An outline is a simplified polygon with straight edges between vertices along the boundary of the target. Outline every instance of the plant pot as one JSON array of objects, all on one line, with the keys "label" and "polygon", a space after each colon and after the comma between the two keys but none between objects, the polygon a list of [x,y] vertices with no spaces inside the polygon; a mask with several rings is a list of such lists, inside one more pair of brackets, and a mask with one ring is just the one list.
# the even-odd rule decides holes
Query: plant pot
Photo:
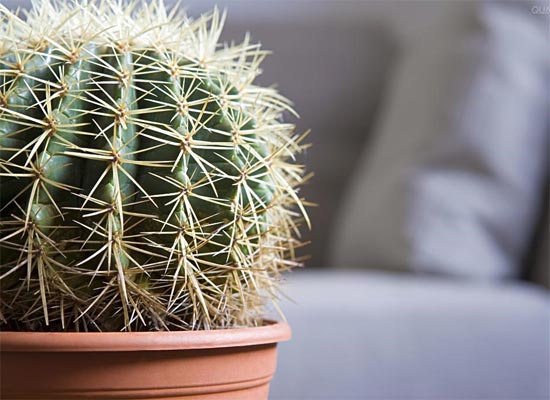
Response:
[{"label": "plant pot", "polygon": [[28,332],[0,332],[0,358],[1,396],[2,400],[23,399],[43,400],[48,399],[64,400],[69,399],[159,399],[214,400],[263,400],[268,398],[269,385],[276,368],[276,346],[278,341],[286,341],[291,337],[288,324],[271,322],[261,327],[207,331],[157,332],[60,333]]}]

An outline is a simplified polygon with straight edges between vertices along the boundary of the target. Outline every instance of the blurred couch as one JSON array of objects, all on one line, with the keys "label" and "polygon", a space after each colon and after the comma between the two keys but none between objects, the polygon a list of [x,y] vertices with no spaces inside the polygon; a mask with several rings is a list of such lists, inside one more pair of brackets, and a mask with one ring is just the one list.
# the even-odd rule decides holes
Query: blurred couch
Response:
[{"label": "blurred couch", "polygon": [[[240,40],[247,31],[275,54],[266,59],[259,84],[277,84],[282,93],[292,99],[302,118],[296,122],[298,131],[312,130],[311,147],[301,160],[316,174],[301,194],[319,206],[310,209],[313,230],[304,234],[310,256],[304,270],[290,273],[283,308],[293,330],[293,341],[280,345],[279,366],[271,391],[271,400],[447,399],[538,400],[550,398],[550,306],[548,286],[548,199],[544,197],[548,170],[549,66],[548,3],[517,2],[323,1],[234,0],[217,3],[230,11],[223,39]],[[185,1],[191,15],[209,10],[215,1]],[[29,1],[5,0],[5,6],[24,5]]]},{"label": "blurred couch", "polygon": [[[548,59],[550,38],[544,3],[510,2],[453,2],[239,1],[222,3],[230,10],[225,38],[237,39],[246,31],[275,54],[265,61],[261,84],[277,83],[281,92],[293,100],[302,118],[297,122],[298,130],[312,129],[312,145],[303,160],[316,175],[303,191],[304,197],[320,205],[310,210],[314,230],[303,235],[311,243],[305,270],[289,274],[283,309],[293,329],[293,340],[280,346],[279,367],[271,392],[272,400],[447,399],[548,399],[550,395],[550,310],[548,275],[547,196],[550,68]],[[207,9],[210,4],[191,5],[192,12]]]}]

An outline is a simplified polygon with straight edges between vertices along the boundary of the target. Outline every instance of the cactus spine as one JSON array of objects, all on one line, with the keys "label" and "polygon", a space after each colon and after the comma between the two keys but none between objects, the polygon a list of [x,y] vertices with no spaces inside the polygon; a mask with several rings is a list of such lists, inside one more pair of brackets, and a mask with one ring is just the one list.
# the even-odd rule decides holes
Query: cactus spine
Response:
[{"label": "cactus spine", "polygon": [[292,111],[288,101],[273,89],[253,85],[266,52],[247,38],[240,45],[218,46],[224,16],[216,10],[193,21],[175,8],[168,10],[161,1],[125,4],[114,0],[84,2],[43,0],[36,3],[23,20],[0,5],[0,253],[1,322],[4,328],[26,330],[78,330],[82,331],[204,329],[259,325],[267,303],[277,298],[279,272],[297,265],[294,254],[300,221],[308,221],[297,189],[304,179],[304,167],[295,163],[304,135],[295,135],[293,125],[282,121],[283,112]]}]

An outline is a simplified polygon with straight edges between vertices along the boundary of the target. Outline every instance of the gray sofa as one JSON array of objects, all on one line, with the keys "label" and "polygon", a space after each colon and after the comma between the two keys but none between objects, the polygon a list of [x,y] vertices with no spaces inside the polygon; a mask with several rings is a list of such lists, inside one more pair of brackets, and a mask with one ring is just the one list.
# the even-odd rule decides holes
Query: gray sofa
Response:
[{"label": "gray sofa", "polygon": [[[550,299],[548,290],[547,217],[542,214],[548,203],[543,194],[548,170],[548,153],[535,151],[548,145],[548,93],[524,87],[522,71],[532,62],[542,64],[541,80],[532,86],[548,87],[548,61],[531,56],[532,48],[548,49],[548,36],[532,37],[532,26],[541,24],[536,3],[492,3],[485,7],[479,2],[296,2],[230,2],[226,38],[237,38],[246,29],[275,54],[266,60],[262,83],[279,83],[280,90],[293,100],[302,117],[297,124],[299,130],[312,129],[312,145],[304,160],[316,174],[302,194],[320,205],[310,210],[314,229],[304,235],[311,255],[304,270],[286,275],[288,298],[281,304],[293,329],[293,341],[280,345],[279,366],[271,391],[271,400],[447,399],[540,400],[550,398]],[[448,178],[443,192],[462,202],[451,211],[439,203],[430,205],[431,189],[417,192],[399,187],[401,181],[424,184],[431,174],[413,174],[411,180],[397,175],[428,154],[424,165],[448,171],[455,168],[484,176],[479,187],[469,181],[463,190]],[[448,226],[465,227],[454,217],[463,216],[470,240],[443,242],[447,249],[413,254],[413,246],[423,246],[407,237],[430,238],[430,247]],[[472,132],[480,141],[452,142],[454,147],[439,154],[436,129],[442,126],[461,134]],[[470,129],[456,122],[470,118],[453,115],[432,125],[424,121],[431,113],[442,114],[462,102],[468,106],[460,111],[481,121]],[[476,15],[471,64],[461,62],[470,53],[470,38],[462,53],[449,50],[469,28],[466,15]],[[412,195],[423,200],[414,219],[407,222],[403,211]],[[522,161],[504,146],[515,137],[514,148],[531,145],[528,161]],[[479,60],[483,61],[475,79],[459,79],[451,86],[455,65],[459,75],[468,72]],[[528,129],[513,123],[534,112],[546,120]],[[507,188],[494,197],[485,198],[485,188],[494,186]],[[428,223],[439,214],[447,217],[434,233]],[[441,68],[417,77],[406,75],[430,67],[430,61]],[[474,99],[463,100],[460,89],[477,88]],[[488,39],[479,48],[474,39],[479,35]],[[514,169],[521,170],[522,178],[514,182]],[[485,203],[496,205],[485,215]],[[542,135],[536,131],[543,124],[546,130]],[[424,224],[419,228],[413,225],[418,219]],[[474,234],[479,228],[484,234],[478,238]],[[488,164],[482,158],[495,155]],[[455,102],[443,107],[449,97]],[[425,131],[435,131],[427,140]],[[434,152],[424,151],[433,144]],[[518,46],[512,53],[507,46]]]},{"label": "gray sofa", "polygon": [[[312,147],[302,159],[316,175],[304,189],[303,196],[320,205],[310,209],[313,231],[304,233],[304,240],[311,240],[306,268],[287,275],[287,296],[281,305],[293,329],[293,340],[280,345],[279,366],[271,391],[271,400],[445,399],[538,400],[550,398],[550,304],[548,286],[548,228],[541,210],[549,205],[543,198],[544,179],[539,170],[548,171],[548,157],[526,168],[537,176],[499,184],[505,194],[499,197],[517,201],[508,208],[529,210],[509,221],[501,215],[481,215],[481,228],[489,220],[489,244],[508,256],[505,262],[499,263],[488,253],[461,247],[467,242],[445,242],[453,256],[438,258],[438,246],[411,258],[417,244],[410,239],[441,237],[425,225],[413,231],[405,213],[410,193],[426,198],[432,192],[404,192],[398,183],[423,182],[427,175],[417,174],[410,180],[397,175],[415,163],[414,157],[430,155],[423,166],[439,168],[448,160],[457,160],[452,167],[462,168],[463,159],[446,150],[423,151],[430,146],[423,133],[434,127],[423,123],[421,114],[437,108],[450,97],[435,90],[446,86],[453,61],[423,81],[406,76],[408,70],[423,71],[431,56],[435,64],[450,47],[439,45],[462,35],[469,28],[484,30],[483,23],[467,24],[463,16],[482,4],[473,2],[285,1],[233,1],[218,2],[230,12],[224,39],[241,39],[246,31],[275,53],[265,61],[261,84],[278,83],[281,92],[293,100],[302,118],[297,122],[298,130],[312,129]],[[506,44],[519,40],[517,53],[497,53],[497,67],[501,65],[500,56],[510,55],[512,60],[530,60],[529,47],[538,49],[532,54],[548,54],[547,3],[517,2],[515,12],[501,11],[497,1],[494,11],[479,10],[497,38],[501,28],[511,36],[503,38]],[[550,105],[547,100],[529,103],[517,103],[547,120]],[[476,158],[468,160],[484,172],[483,188],[490,187],[493,177],[504,179]],[[214,1],[187,1],[191,15],[210,9]],[[491,111],[499,115],[509,112],[489,102],[480,102],[483,115]],[[411,64],[404,64],[409,54],[420,49],[434,50]],[[439,203],[423,210],[429,216],[447,212]],[[408,92],[405,104],[396,98],[409,83],[418,90]],[[530,160],[545,143],[531,140]],[[502,221],[515,226],[511,235],[502,234]],[[465,147],[469,154],[484,155],[485,148]],[[24,5],[29,1],[5,0],[5,6]],[[503,78],[510,71],[497,68],[495,77]],[[471,203],[482,209],[483,195]],[[530,27],[542,23],[546,30],[533,31]],[[449,197],[478,192],[465,189]],[[478,136],[490,139],[488,126]],[[467,214],[464,221],[477,220],[479,215]],[[476,57],[488,54],[482,45]],[[407,137],[395,137],[401,131],[411,132]],[[519,141],[510,148],[517,149],[527,141]],[[462,80],[457,87],[467,87],[469,80]],[[522,70],[523,65],[513,64],[511,70]],[[520,75],[522,82],[535,74]]]}]

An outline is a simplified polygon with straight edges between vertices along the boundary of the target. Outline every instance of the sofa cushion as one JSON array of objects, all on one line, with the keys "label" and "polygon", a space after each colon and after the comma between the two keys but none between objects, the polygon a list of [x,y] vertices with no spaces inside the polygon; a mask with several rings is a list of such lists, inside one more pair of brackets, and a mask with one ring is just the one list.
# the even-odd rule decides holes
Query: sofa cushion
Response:
[{"label": "sofa cushion", "polygon": [[472,7],[471,17],[464,18],[462,31],[447,30],[439,25],[405,48],[376,135],[376,141],[357,170],[347,200],[340,210],[341,222],[334,236],[333,265],[426,271],[478,279],[489,279],[520,276],[521,263],[529,243],[542,195],[544,173],[547,166],[547,130],[549,62],[547,39],[545,20],[525,7],[500,2],[494,3],[465,3],[464,7]]},{"label": "sofa cushion", "polygon": [[550,307],[548,292],[536,285],[528,283],[494,285],[424,276],[362,270],[319,271],[309,270],[288,275],[287,294],[292,299],[281,304],[294,333],[291,342],[280,344],[277,373],[272,386],[270,400],[309,400],[428,399],[541,400],[549,397]]}]

